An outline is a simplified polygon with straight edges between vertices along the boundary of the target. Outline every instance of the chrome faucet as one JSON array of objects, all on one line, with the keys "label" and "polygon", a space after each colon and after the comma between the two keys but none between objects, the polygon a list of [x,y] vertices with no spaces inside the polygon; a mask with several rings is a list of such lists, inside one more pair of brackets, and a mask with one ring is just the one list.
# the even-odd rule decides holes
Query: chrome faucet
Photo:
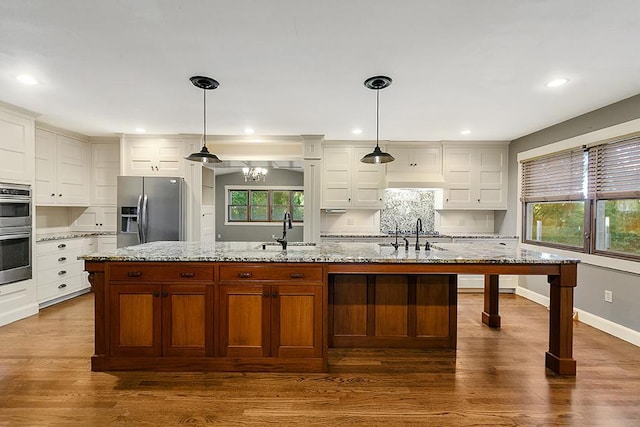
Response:
[{"label": "chrome faucet", "polygon": [[287,228],[292,230],[292,221],[291,216],[289,212],[285,212],[284,214],[283,221],[283,233],[282,238],[276,239],[276,241],[282,245],[282,249],[286,251],[287,245],[286,235],[287,233]]},{"label": "chrome faucet", "polygon": [[415,250],[418,251],[420,250],[419,239],[419,232],[421,232],[423,231],[421,218],[418,218],[416,224],[416,237]]}]

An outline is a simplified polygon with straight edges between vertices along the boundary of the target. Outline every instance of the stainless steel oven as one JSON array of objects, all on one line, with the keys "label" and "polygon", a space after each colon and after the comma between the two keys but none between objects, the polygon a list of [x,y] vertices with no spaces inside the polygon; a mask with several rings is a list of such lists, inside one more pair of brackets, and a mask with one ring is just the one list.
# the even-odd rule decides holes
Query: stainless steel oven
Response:
[{"label": "stainless steel oven", "polygon": [[17,184],[0,183],[0,285],[15,282],[32,278],[32,206],[31,187],[27,185]]},{"label": "stainless steel oven", "polygon": [[14,227],[32,226],[32,204],[31,189],[28,185],[0,183],[0,228]]},{"label": "stainless steel oven", "polygon": [[27,227],[10,227],[0,228],[0,285],[32,278],[32,249],[31,238],[32,240],[31,226]]}]

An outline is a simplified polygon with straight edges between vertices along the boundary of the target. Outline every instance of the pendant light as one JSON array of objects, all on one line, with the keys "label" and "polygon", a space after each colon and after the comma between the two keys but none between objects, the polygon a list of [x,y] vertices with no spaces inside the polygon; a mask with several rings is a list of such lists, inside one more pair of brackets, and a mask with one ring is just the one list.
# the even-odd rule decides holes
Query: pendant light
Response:
[{"label": "pendant light", "polygon": [[201,76],[194,76],[190,78],[190,80],[194,86],[203,89],[203,100],[204,106],[203,121],[204,125],[203,134],[203,144],[202,149],[198,152],[190,154],[186,159],[192,161],[204,163],[218,163],[223,162],[216,155],[209,152],[206,142],[206,91],[215,89],[219,86],[219,82],[209,77]]},{"label": "pendant light", "polygon": [[376,146],[373,152],[369,153],[359,160],[364,163],[374,164],[387,163],[396,160],[390,154],[382,151],[379,146],[379,90],[387,87],[391,84],[392,80],[391,78],[384,76],[375,76],[367,79],[364,83],[365,87],[376,90]]}]

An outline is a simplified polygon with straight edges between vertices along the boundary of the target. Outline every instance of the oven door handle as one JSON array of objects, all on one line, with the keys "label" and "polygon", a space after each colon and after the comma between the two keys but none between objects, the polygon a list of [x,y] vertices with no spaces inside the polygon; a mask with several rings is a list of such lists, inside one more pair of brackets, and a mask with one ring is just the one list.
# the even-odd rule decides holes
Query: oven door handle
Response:
[{"label": "oven door handle", "polygon": [[140,194],[138,198],[137,205],[136,217],[137,227],[137,233],[139,242],[137,243],[144,243],[143,227],[142,222],[142,194]]}]

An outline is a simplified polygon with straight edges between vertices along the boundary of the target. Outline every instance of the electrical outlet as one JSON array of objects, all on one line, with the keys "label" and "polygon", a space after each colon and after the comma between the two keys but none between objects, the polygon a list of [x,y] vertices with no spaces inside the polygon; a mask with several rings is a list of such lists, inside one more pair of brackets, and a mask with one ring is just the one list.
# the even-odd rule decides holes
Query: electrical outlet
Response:
[{"label": "electrical outlet", "polygon": [[613,297],[612,291],[606,290],[604,292],[604,298],[605,302],[612,303]]}]

